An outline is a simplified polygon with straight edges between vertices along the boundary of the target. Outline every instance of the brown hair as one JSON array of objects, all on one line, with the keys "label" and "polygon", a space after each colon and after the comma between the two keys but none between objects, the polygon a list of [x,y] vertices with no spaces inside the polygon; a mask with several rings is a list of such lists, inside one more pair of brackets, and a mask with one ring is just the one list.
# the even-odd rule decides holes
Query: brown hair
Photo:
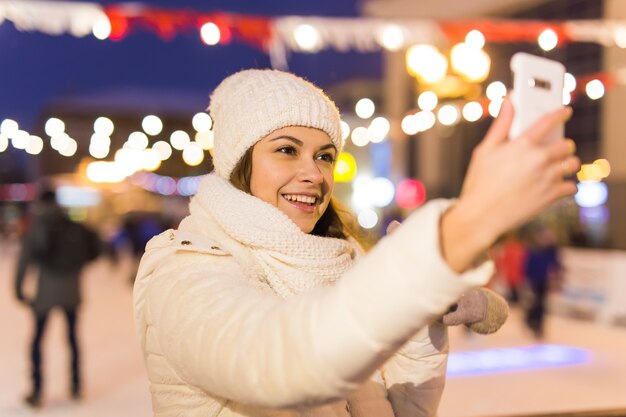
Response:
[{"label": "brown hair", "polygon": [[[348,208],[332,196],[330,202],[326,210],[320,218],[311,233],[318,236],[345,239],[353,238],[365,248],[371,247],[370,236],[359,226],[355,217]],[[244,154],[231,173],[230,182],[238,189],[250,194],[250,181],[252,170],[252,153],[253,147],[250,147]]]}]

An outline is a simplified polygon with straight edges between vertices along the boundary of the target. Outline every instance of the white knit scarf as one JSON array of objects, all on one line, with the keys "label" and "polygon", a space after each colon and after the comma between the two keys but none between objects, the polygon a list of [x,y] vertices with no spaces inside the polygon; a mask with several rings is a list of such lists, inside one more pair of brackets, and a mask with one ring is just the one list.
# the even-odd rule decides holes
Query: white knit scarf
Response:
[{"label": "white knit scarf", "polygon": [[270,286],[277,295],[284,298],[318,287],[332,284],[351,267],[359,251],[356,244],[346,240],[316,236],[304,233],[289,217],[277,208],[251,195],[237,189],[228,181],[214,174],[209,174],[202,180],[197,194],[191,200],[190,207],[192,226],[214,241],[232,255],[260,280]]}]

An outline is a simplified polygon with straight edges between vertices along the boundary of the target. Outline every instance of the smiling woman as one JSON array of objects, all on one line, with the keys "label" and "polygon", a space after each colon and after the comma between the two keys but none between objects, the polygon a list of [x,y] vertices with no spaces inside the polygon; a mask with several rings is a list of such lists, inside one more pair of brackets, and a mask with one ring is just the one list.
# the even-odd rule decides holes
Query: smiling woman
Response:
[{"label": "smiling woman", "polygon": [[318,88],[293,74],[269,70],[244,70],[225,79],[212,94],[209,108],[214,124],[214,172],[205,177],[190,204],[190,214],[178,228],[155,237],[148,245],[134,285],[135,320],[149,375],[154,413],[158,416],[207,416],[426,417],[435,415],[444,384],[448,348],[445,324],[477,324],[488,321],[485,332],[495,331],[506,317],[506,306],[491,306],[492,298],[474,293],[474,287],[484,285],[492,274],[492,264],[481,257],[498,235],[562,196],[572,194],[576,188],[563,181],[563,160],[574,168],[578,163],[568,142],[543,143],[545,135],[568,115],[567,109],[552,113],[515,141],[506,141],[513,113],[508,103],[473,158],[464,192],[456,203],[440,200],[427,203],[365,255],[332,199],[334,166],[342,147],[340,116],[335,104]]}]

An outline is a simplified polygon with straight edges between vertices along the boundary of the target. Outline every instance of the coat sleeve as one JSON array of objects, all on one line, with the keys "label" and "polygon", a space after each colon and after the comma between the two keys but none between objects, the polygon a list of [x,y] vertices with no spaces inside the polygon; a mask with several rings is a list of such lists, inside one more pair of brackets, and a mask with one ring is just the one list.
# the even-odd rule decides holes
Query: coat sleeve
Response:
[{"label": "coat sleeve", "polygon": [[375,372],[418,331],[443,312],[468,288],[486,283],[493,271],[489,262],[463,274],[454,273],[439,255],[438,226],[440,214],[448,207],[445,202],[433,202],[414,213],[393,235],[383,240],[332,287],[319,289],[284,300],[253,287],[242,279],[240,270],[217,267],[204,256],[175,254],[149,275],[149,283],[141,278],[143,289],[135,295],[135,308],[139,310],[140,333],[145,332],[144,346],[156,346],[180,378],[188,384],[217,396],[246,404],[273,407],[313,406],[346,397]]},{"label": "coat sleeve", "polygon": [[45,246],[45,238],[46,240],[44,224],[43,226],[37,217],[32,225],[27,231],[22,240],[17,261],[14,284],[15,295],[18,300],[24,300],[23,285],[29,265],[36,263],[36,254],[41,252]]},{"label": "coat sleeve", "polygon": [[23,285],[26,274],[30,261],[29,251],[27,246],[29,240],[23,239],[18,258],[16,266],[15,278],[14,283],[14,291],[15,295],[18,300],[24,300]]},{"label": "coat sleeve", "polygon": [[389,399],[396,417],[430,417],[435,416],[444,387],[448,352],[447,328],[438,321],[428,326],[423,328],[408,341],[383,367],[383,376]]}]

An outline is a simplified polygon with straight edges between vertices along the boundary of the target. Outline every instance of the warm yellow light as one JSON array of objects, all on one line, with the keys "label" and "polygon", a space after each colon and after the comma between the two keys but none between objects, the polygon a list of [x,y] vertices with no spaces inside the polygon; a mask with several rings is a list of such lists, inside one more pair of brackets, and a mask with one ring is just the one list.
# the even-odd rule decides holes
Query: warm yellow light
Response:
[{"label": "warm yellow light", "polygon": [[468,81],[473,82],[480,82],[485,80],[489,74],[491,60],[485,51],[481,49],[473,47],[465,43],[461,43],[453,46],[451,53],[451,61],[453,70],[458,74]]},{"label": "warm yellow light", "polygon": [[356,174],[357,170],[357,166],[355,158],[351,154],[347,152],[342,152],[339,156],[336,163],[334,171],[334,178],[336,182],[349,182],[353,179]]},{"label": "warm yellow light", "polygon": [[156,171],[160,167],[161,163],[160,155],[153,149],[145,149],[141,151],[141,160],[142,168],[147,171]]},{"label": "warm yellow light", "polygon": [[598,159],[593,162],[593,165],[597,166],[599,168],[599,172],[602,179],[608,177],[611,171],[611,167],[609,161],[605,159]]},{"label": "warm yellow light", "polygon": [[603,170],[601,166],[594,164],[582,164],[580,169],[578,173],[577,172],[577,177],[580,182],[596,182],[600,181],[604,178],[603,175]]},{"label": "warm yellow light", "polygon": [[209,150],[213,149],[214,145],[214,135],[213,131],[200,131],[202,132],[197,132],[195,136],[195,141],[199,144],[201,148],[205,150]]},{"label": "warm yellow light", "polygon": [[126,177],[116,162],[96,161],[88,164],[86,171],[87,178],[92,182],[101,183],[115,183],[123,181]]},{"label": "warm yellow light", "polygon": [[204,159],[204,152],[198,144],[194,142],[191,142],[184,148],[182,158],[185,163],[190,166],[196,166],[200,164]]},{"label": "warm yellow light", "polygon": [[406,54],[406,62],[408,73],[427,83],[435,83],[441,80],[447,72],[448,64],[446,57],[442,54],[432,45],[421,44],[410,47]]}]

